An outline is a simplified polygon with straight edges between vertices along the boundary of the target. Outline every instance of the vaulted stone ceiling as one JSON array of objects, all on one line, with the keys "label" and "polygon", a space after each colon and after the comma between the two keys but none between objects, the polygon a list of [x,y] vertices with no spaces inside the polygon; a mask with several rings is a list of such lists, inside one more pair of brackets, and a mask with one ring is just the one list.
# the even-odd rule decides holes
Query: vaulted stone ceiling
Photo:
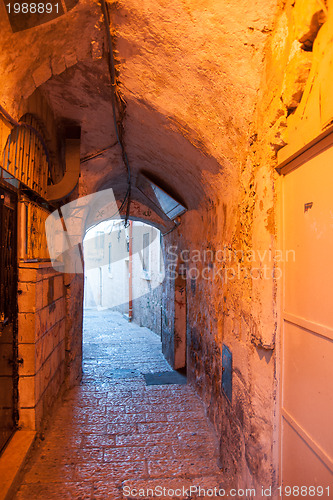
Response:
[{"label": "vaulted stone ceiling", "polygon": [[[115,37],[119,90],[126,103],[126,113],[124,119],[124,138],[133,174],[133,183],[139,171],[150,172],[186,204],[189,209],[196,208],[204,198],[213,198],[216,192],[227,191],[243,159],[262,71],[265,44],[273,24],[277,7],[276,0],[261,0],[250,2],[243,0],[123,0],[109,3],[112,33]],[[1,50],[0,57],[2,100],[7,109],[19,116],[19,103],[39,87],[50,103],[59,121],[74,121],[82,126],[82,157],[112,147],[101,155],[82,164],[80,191],[83,195],[105,187],[113,187],[120,200],[126,192],[126,172],[115,138],[110,100],[111,87],[107,59],[107,43],[101,8],[96,1],[82,0],[75,8],[64,16],[39,27],[12,34],[2,3],[0,8]],[[133,199],[140,199],[139,193],[133,189]]]}]

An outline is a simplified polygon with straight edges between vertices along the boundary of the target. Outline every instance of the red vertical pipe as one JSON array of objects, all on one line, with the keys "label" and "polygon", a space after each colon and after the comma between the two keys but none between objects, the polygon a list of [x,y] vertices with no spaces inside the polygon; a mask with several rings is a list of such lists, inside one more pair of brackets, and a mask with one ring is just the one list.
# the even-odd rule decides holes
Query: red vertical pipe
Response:
[{"label": "red vertical pipe", "polygon": [[133,305],[132,301],[133,287],[133,257],[132,259],[133,251],[133,221],[129,221],[129,274],[129,321],[131,321],[133,316]]}]

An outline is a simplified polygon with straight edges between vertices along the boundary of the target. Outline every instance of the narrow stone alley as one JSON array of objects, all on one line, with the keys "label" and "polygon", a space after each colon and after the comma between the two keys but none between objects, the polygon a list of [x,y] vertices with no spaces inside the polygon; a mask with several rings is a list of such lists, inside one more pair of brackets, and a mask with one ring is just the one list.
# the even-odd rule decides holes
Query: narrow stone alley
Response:
[{"label": "narrow stone alley", "polygon": [[[89,311],[85,313],[84,334],[84,373],[81,385],[66,393],[56,412],[52,415],[44,435],[37,445],[26,465],[21,485],[14,498],[18,500],[56,499],[93,499],[152,498],[147,489],[156,489],[156,493],[166,488],[160,498],[198,498],[185,490],[192,485],[206,490],[222,487],[223,481],[222,472],[218,467],[217,447],[214,434],[206,418],[201,401],[189,385],[146,385],[144,374],[172,370],[162,355],[160,338],[149,330],[127,322],[120,314],[109,311]],[[172,491],[185,488],[181,495],[172,495]]]}]

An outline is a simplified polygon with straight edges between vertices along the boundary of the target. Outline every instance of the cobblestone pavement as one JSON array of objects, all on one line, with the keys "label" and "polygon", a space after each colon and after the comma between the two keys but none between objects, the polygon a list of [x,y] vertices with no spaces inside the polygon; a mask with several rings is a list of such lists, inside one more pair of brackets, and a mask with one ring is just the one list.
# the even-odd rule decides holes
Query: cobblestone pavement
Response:
[{"label": "cobblestone pavement", "polygon": [[[222,486],[222,473],[217,466],[216,445],[214,435],[206,419],[201,401],[189,385],[146,386],[143,373],[171,370],[162,354],[160,338],[149,330],[127,322],[120,314],[109,311],[97,312],[88,311],[85,316],[84,339],[84,375],[81,385],[67,393],[62,404],[51,418],[45,437],[33,454],[26,467],[22,483],[14,498],[18,500],[53,499],[105,499],[116,500],[126,498],[156,498],[174,499],[218,498],[203,490]],[[191,486],[202,487],[200,497],[187,489]]]}]

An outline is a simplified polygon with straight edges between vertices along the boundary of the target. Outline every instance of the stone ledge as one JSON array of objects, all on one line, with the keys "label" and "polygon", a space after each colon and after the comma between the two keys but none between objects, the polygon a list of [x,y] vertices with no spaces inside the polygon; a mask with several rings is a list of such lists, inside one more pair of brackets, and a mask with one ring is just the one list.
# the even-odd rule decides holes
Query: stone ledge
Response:
[{"label": "stone ledge", "polygon": [[[30,268],[34,269],[53,268],[51,260],[42,261],[36,260],[23,260],[21,259],[18,264],[19,269],[20,268],[30,269]],[[57,271],[54,272],[57,273]]]},{"label": "stone ledge", "polygon": [[16,486],[27,455],[36,437],[36,433],[33,431],[16,431],[0,457],[0,500],[11,500],[15,487]]}]

